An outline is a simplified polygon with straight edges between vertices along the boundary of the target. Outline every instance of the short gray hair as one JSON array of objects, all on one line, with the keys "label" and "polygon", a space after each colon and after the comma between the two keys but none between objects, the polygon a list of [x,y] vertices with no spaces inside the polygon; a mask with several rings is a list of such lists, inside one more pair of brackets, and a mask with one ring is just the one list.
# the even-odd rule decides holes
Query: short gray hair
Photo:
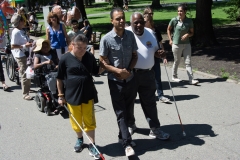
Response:
[{"label": "short gray hair", "polygon": [[132,13],[132,15],[130,17],[130,23],[132,23],[132,18],[133,16],[138,14],[142,16],[144,18],[142,13],[140,12],[136,12]]}]

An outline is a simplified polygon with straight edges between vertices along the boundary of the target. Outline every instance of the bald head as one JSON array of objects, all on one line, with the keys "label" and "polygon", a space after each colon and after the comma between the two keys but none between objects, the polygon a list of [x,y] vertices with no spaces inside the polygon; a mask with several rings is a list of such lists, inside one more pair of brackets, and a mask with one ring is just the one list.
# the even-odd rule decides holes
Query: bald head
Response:
[{"label": "bald head", "polygon": [[142,14],[143,13],[137,12],[135,12],[131,15],[130,19],[132,30],[135,34],[140,36],[141,35],[142,35],[144,31],[144,27],[145,23],[144,18]]}]

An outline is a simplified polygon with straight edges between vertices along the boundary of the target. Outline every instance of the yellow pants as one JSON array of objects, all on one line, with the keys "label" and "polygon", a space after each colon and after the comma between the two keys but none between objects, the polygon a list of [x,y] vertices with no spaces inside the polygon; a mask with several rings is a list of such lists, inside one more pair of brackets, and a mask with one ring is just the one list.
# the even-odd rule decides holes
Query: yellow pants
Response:
[{"label": "yellow pants", "polygon": [[[87,104],[83,103],[80,105],[72,105],[68,103],[67,102],[67,106],[69,110],[77,121],[82,128],[86,132],[93,130],[95,130],[96,126],[95,114],[94,109],[94,105],[93,100],[89,100]],[[70,115],[70,122],[72,127],[75,132],[82,132],[82,131],[72,117]]]}]

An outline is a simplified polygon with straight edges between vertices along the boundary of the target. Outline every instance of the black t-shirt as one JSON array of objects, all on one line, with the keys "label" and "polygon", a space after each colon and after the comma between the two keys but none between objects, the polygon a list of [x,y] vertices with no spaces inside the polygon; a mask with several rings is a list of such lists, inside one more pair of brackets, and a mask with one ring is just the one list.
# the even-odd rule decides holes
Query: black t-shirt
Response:
[{"label": "black t-shirt", "polygon": [[[65,98],[68,103],[72,105],[79,105],[83,103],[88,103],[88,101],[94,98],[94,93],[93,89],[94,86],[92,78],[89,73],[93,74],[94,75],[98,74],[99,68],[96,63],[95,57],[90,53],[86,52],[82,59],[82,61],[78,60],[75,56],[70,53],[65,53],[61,58],[58,68],[57,79],[65,80]],[[85,70],[87,69],[88,71]]]}]

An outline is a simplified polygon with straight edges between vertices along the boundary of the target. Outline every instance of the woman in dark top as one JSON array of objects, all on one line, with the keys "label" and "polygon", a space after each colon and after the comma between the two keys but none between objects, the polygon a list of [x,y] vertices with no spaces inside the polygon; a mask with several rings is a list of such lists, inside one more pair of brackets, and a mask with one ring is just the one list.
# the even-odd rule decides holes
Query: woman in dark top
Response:
[{"label": "woman in dark top", "polygon": [[[151,7],[146,7],[148,8],[145,8],[144,13],[143,12],[145,23],[145,27],[152,29],[155,33],[155,35],[159,43],[160,48],[164,51],[164,47],[162,41],[163,38],[162,37],[160,30],[159,30],[154,26],[153,15],[153,9],[149,8]],[[155,63],[152,69],[153,71],[154,69],[155,75],[156,85],[158,97],[159,101],[166,103],[167,103],[171,100],[164,96],[162,84],[161,77],[160,59],[156,57],[155,58]],[[167,63],[166,55],[163,59],[163,63],[167,64],[165,63]]]},{"label": "woman in dark top", "polygon": [[92,31],[92,28],[89,21],[87,20],[89,19],[85,19],[83,25],[84,23],[84,26],[81,30],[85,35],[88,39],[88,43],[91,39]]},{"label": "woman in dark top", "polygon": [[[64,54],[61,58],[58,69],[57,80],[58,95],[59,97],[58,101],[61,106],[66,103],[69,110],[81,126],[86,132],[89,137],[94,144],[95,140],[95,131],[96,125],[94,109],[94,101],[93,103],[94,95],[94,85],[91,74],[98,74],[99,68],[96,63],[95,57],[90,53],[86,51],[88,40],[85,36],[80,34],[73,39],[71,44],[73,49],[69,52]],[[80,152],[83,148],[83,138],[82,131],[70,116],[70,121],[73,129],[77,134],[78,138],[76,144],[74,148],[76,152]],[[90,143],[89,148],[89,154],[95,158],[100,158],[100,157],[95,148]],[[63,90],[63,79],[65,82],[65,93]]]}]

